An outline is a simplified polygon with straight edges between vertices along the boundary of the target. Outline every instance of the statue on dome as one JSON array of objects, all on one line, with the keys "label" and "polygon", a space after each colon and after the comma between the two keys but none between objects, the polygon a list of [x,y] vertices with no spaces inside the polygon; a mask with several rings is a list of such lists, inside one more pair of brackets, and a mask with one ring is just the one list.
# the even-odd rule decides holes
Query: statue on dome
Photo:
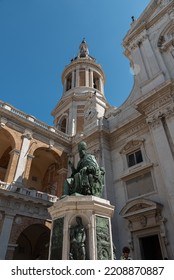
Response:
[{"label": "statue on dome", "polygon": [[83,39],[81,44],[80,45],[79,50],[80,48],[80,51],[79,56],[82,57],[87,57],[89,54],[88,46],[87,45],[85,39]]},{"label": "statue on dome", "polygon": [[79,143],[78,148],[80,159],[77,165],[76,169],[71,161],[70,160],[69,164],[71,167],[72,173],[70,177],[65,180],[64,187],[64,195],[71,195],[75,193],[81,194],[84,195],[92,195],[100,197],[102,196],[102,194],[104,183],[104,176],[105,172],[104,168],[100,167],[97,162],[94,155],[88,154],[87,151],[87,146],[86,142],[83,141]]}]

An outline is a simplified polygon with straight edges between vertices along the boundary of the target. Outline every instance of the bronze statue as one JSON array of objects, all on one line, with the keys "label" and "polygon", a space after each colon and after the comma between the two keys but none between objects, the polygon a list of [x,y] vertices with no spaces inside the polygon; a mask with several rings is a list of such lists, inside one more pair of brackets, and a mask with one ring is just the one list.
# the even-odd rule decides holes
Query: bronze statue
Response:
[{"label": "bronze statue", "polygon": [[71,161],[69,164],[71,167],[72,172],[71,177],[66,179],[64,186],[64,195],[70,195],[74,193],[78,193],[84,195],[93,195],[101,197],[104,183],[104,176],[105,172],[103,168],[100,168],[94,156],[95,155],[88,154],[86,150],[87,150],[87,146],[86,142],[81,142],[79,143],[78,148],[80,159],[77,165],[77,168],[75,168]]},{"label": "bronze statue", "polygon": [[70,230],[70,259],[73,260],[85,260],[86,258],[86,243],[85,245],[86,238],[86,234],[84,226],[83,226],[81,217],[77,216],[76,219],[77,224],[73,227]]}]

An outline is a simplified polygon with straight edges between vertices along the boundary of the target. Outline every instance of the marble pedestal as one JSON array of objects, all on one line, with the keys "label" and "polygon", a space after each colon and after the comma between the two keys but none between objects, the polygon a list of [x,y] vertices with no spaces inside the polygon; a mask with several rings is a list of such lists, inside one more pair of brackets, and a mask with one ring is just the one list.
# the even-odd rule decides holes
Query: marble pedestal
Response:
[{"label": "marble pedestal", "polygon": [[54,260],[66,260],[70,259],[70,230],[76,223],[76,217],[80,217],[85,228],[86,232],[86,259],[91,260],[100,260],[104,259],[108,260],[113,259],[113,246],[112,241],[111,220],[114,210],[114,206],[110,205],[109,201],[104,199],[93,196],[71,195],[73,196],[67,196],[59,200],[52,206],[48,210],[52,218],[52,228],[51,233],[49,255],[49,259]]}]

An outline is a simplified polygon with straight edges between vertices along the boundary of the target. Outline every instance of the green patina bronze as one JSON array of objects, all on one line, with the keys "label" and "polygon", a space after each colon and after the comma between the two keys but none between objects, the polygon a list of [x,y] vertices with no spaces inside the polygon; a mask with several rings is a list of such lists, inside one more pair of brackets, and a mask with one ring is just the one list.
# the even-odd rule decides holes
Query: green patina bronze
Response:
[{"label": "green patina bronze", "polygon": [[84,195],[92,195],[100,197],[102,196],[103,187],[104,183],[104,176],[105,172],[103,168],[99,166],[94,156],[95,155],[88,154],[86,150],[87,150],[87,144],[83,141],[79,143],[78,148],[80,159],[77,165],[76,169],[73,164],[70,162],[69,163],[71,167],[72,172],[71,177],[66,179],[64,186],[64,195],[71,195],[75,193],[78,193]]},{"label": "green patina bronze", "polygon": [[71,227],[70,232],[70,259],[73,260],[85,260],[86,258],[86,230],[84,226],[83,225],[81,217],[77,216],[76,218],[76,222],[77,224]]},{"label": "green patina bronze", "polygon": [[110,232],[109,223],[109,219],[104,217],[98,216],[96,216],[96,228],[97,246],[97,259],[100,260],[110,260],[112,259],[111,248]]},{"label": "green patina bronze", "polygon": [[54,220],[53,224],[53,228],[51,242],[51,249],[50,260],[62,260],[62,254],[63,236],[63,232],[64,218],[59,218],[55,220]]}]

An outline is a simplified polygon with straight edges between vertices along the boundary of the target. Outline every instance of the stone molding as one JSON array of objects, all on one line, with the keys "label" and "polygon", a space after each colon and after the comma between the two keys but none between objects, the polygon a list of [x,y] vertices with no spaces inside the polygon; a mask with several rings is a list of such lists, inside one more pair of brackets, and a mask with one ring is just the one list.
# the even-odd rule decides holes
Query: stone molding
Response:
[{"label": "stone molding", "polygon": [[3,128],[6,124],[8,121],[6,118],[2,117],[0,119],[0,127],[2,127]]},{"label": "stone molding", "polygon": [[133,139],[131,140],[125,145],[124,146],[121,150],[120,153],[122,154],[126,154],[136,150],[136,149],[140,148],[145,140],[146,139]]},{"label": "stone molding", "polygon": [[146,30],[142,30],[144,31],[142,32],[135,37],[129,45],[128,49],[130,50],[128,51],[131,51],[135,49],[140,46],[141,43],[147,39],[148,39],[148,35]]},{"label": "stone molding", "polygon": [[163,228],[163,223],[167,220],[163,218],[161,213],[163,206],[160,204],[156,202],[150,200],[144,199],[137,199],[127,203],[122,209],[120,213],[121,216],[129,221],[129,230],[132,231],[139,230],[143,228],[148,227],[162,226],[162,230]]},{"label": "stone molding", "polygon": [[172,117],[170,116],[174,116],[174,104],[167,104],[169,105],[159,110],[153,114],[149,115],[146,120],[148,125],[153,126],[151,127],[156,127],[160,125],[161,125],[161,119],[163,118],[167,118],[165,119]]},{"label": "stone molding", "polygon": [[12,197],[14,198],[10,197],[0,196],[0,210],[2,209],[6,213],[8,214],[9,212],[13,214],[14,216],[17,215],[28,216],[29,218],[32,214],[32,217],[42,219],[50,219],[47,209],[47,207],[51,205],[52,204],[42,205],[42,203],[36,204],[36,202],[31,203],[31,199],[30,201],[27,201],[26,197],[23,201],[20,196],[19,198]]},{"label": "stone molding", "polygon": [[153,165],[152,163],[142,163],[135,165],[134,168],[128,169],[128,171],[124,172],[120,177],[121,180],[126,181],[127,181],[141,175],[143,175],[147,173],[152,169]]}]

